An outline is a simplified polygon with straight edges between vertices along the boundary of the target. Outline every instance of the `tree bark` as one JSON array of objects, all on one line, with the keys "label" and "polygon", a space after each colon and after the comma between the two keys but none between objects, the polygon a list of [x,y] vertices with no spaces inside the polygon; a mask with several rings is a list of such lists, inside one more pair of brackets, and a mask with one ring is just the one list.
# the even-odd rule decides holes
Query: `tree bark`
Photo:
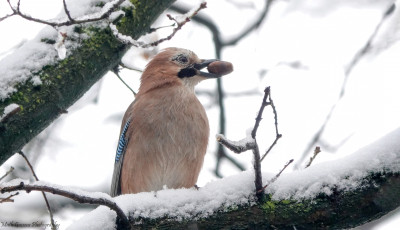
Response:
[{"label": "tree bark", "polygon": [[358,226],[378,218],[393,210],[400,205],[400,173],[384,173],[373,173],[363,179],[363,184],[356,189],[351,191],[335,191],[330,195],[320,195],[311,199],[299,200],[272,200],[268,194],[264,196],[264,200],[258,204],[244,207],[233,208],[229,211],[222,211],[209,217],[196,220],[177,221],[166,219],[151,220],[147,219],[135,220],[132,222],[143,223],[139,225],[135,225],[135,229],[229,229],[320,229],[346,229]]},{"label": "tree bark", "polygon": [[[88,89],[111,69],[117,65],[129,47],[116,39],[109,28],[98,28],[88,25],[84,25],[82,31],[88,31],[89,38],[82,41],[80,47],[72,51],[70,56],[51,65],[44,66],[41,70],[36,73],[32,73],[31,77],[39,76],[43,84],[35,87],[29,80],[21,84],[17,87],[17,91],[4,101],[0,101],[0,116],[3,112],[5,107],[13,103],[18,104],[21,109],[15,114],[0,122],[0,165],[16,152],[22,149],[22,147],[49,125],[83,95]],[[174,2],[174,0],[149,0],[137,1],[131,0],[136,9],[124,7],[125,15],[115,23],[120,32],[136,39],[147,32],[154,21],[162,12]]]}]

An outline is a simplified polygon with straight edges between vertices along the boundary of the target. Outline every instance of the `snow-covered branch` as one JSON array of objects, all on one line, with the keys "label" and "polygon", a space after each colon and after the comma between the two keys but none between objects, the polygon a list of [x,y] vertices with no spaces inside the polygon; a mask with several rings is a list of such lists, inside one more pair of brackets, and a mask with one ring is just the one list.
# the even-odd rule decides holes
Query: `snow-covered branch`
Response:
[{"label": "snow-covered branch", "polygon": [[256,144],[255,139],[252,138],[249,132],[246,137],[243,139],[238,141],[234,141],[227,139],[224,135],[220,134],[216,135],[216,138],[218,142],[226,147],[232,151],[238,154],[246,151],[254,149],[256,146]]},{"label": "snow-covered branch", "polygon": [[19,180],[6,183],[0,184],[0,190],[2,194],[7,193],[18,191],[25,191],[28,193],[32,191],[37,191],[46,192],[66,197],[81,203],[100,205],[106,206],[117,213],[117,214],[121,219],[122,223],[126,226],[130,226],[129,220],[125,214],[122,210],[109,195],[102,193],[95,192],[95,193],[86,192],[81,190],[68,188],[56,185],[50,184],[38,181],[30,184],[26,184]]},{"label": "snow-covered branch", "polygon": [[184,25],[191,20],[191,18],[198,14],[199,11],[206,8],[207,7],[207,3],[206,2],[202,2],[198,7],[191,10],[185,14],[175,17],[170,16],[172,15],[167,14],[168,18],[176,23],[176,27],[173,30],[171,34],[166,37],[150,43],[145,43],[138,41],[127,35],[120,33],[115,25],[111,23],[109,25],[115,36],[122,42],[126,44],[129,44],[133,46],[142,48],[146,48],[154,46],[158,46],[161,43],[172,39],[179,30],[181,30]]},{"label": "snow-covered branch", "polygon": [[[275,227],[279,229],[313,229],[317,228],[346,229],[374,220],[391,211],[400,205],[400,149],[400,128],[372,144],[344,158],[331,162],[317,164],[305,169],[277,176],[267,173],[263,174],[263,184],[276,180],[265,189],[266,194],[260,203],[255,200],[254,193],[253,173],[249,171],[208,183],[199,189],[168,189],[152,193],[128,194],[114,198],[115,202],[124,210],[130,213],[129,217],[135,228],[140,229],[159,228],[184,229],[197,227],[199,229],[214,229],[218,226],[243,226],[247,228],[257,227],[267,229]],[[103,207],[99,207],[72,225],[69,229],[83,229],[85,225],[92,228],[113,229],[115,221],[115,213]],[[107,224],[97,220],[107,220]]]},{"label": "snow-covered branch", "polygon": [[15,15],[17,15],[27,20],[55,27],[67,26],[79,24],[100,21],[106,19],[126,0],[116,0],[107,3],[102,7],[101,11],[90,15],[86,15],[80,18],[73,19],[70,14],[70,12],[67,7],[65,0],[63,2],[64,10],[69,20],[55,21],[45,20],[33,17],[20,11],[20,5],[22,1],[18,0],[17,6],[13,6],[9,0],[7,0],[9,6],[13,13],[2,18],[0,21]]}]

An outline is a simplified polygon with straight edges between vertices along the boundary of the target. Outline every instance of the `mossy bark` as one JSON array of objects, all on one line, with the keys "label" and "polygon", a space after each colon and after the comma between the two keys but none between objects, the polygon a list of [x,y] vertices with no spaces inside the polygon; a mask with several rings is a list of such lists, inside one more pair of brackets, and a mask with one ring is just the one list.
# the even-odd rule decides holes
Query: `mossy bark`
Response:
[{"label": "mossy bark", "polygon": [[[18,85],[18,90],[7,99],[0,103],[0,114],[2,114],[5,107],[13,103],[18,104],[21,110],[0,123],[0,165],[17,151],[21,150],[22,147],[45,128],[55,119],[63,113],[76,101],[96,82],[112,68],[116,66],[120,61],[122,57],[129,47],[115,38],[109,28],[95,28],[92,26],[85,26],[79,31],[88,32],[89,38],[82,41],[81,46],[73,51],[71,55],[64,59],[52,65],[45,66],[39,71],[31,76],[39,76],[43,83],[38,86],[34,86],[29,80],[22,84]],[[173,0],[149,0],[137,1],[131,0],[136,8],[124,8],[125,15],[115,23],[121,33],[131,36],[136,39],[148,31],[151,25],[158,16],[175,1]]]},{"label": "mossy bark", "polygon": [[320,195],[312,199],[296,200],[272,200],[269,195],[265,195],[263,201],[255,205],[239,207],[235,207],[228,211],[221,211],[207,218],[203,218],[195,221],[188,220],[182,221],[177,221],[165,219],[155,220],[141,219],[143,220],[133,220],[137,223],[143,223],[140,225],[135,225],[136,229],[205,229],[209,230],[216,229],[313,229],[346,229],[361,225],[368,222],[379,218],[389,212],[393,210],[400,205],[400,173],[374,173],[362,179],[362,184],[357,189],[346,191],[335,190],[331,195]]}]

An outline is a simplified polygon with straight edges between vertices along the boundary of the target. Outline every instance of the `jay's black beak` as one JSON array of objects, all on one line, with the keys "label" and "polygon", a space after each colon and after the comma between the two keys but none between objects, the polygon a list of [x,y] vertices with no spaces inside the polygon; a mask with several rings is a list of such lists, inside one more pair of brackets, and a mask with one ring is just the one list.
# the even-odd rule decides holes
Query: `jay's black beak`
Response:
[{"label": "jay's black beak", "polygon": [[212,59],[206,60],[202,59],[200,63],[197,63],[193,64],[188,67],[181,69],[177,76],[180,78],[186,78],[196,76],[196,75],[201,76],[208,78],[218,78],[222,76],[222,75],[217,74],[213,73],[200,71],[202,69],[206,67],[208,67],[208,65],[216,61],[220,61],[216,59]]},{"label": "jay's black beak", "polygon": [[202,69],[206,67],[208,67],[208,65],[216,61],[220,61],[217,59],[210,59],[206,60],[202,59],[200,63],[196,63],[194,64],[194,68],[196,69],[198,73],[197,74],[204,77],[209,78],[218,78],[222,76],[223,75],[219,75],[214,73],[199,71]]}]

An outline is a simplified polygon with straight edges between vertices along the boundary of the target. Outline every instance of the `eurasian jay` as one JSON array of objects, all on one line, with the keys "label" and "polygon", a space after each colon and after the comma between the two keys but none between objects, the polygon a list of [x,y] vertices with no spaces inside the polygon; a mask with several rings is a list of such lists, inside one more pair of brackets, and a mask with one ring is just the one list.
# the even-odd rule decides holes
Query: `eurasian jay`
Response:
[{"label": "eurasian jay", "polygon": [[[216,78],[232,71],[231,63],[215,60],[207,60],[199,59],[196,54],[189,50],[178,48],[167,48],[155,56],[147,65],[141,77],[141,84],[135,99],[128,108],[123,118],[115,160],[111,189],[111,196],[130,193],[135,193],[161,190],[165,186],[169,188],[189,188],[195,186],[200,171],[202,166],[208,143],[209,133],[209,124],[205,110],[194,93],[194,86],[206,78]],[[220,68],[227,70],[224,66],[228,63],[228,71],[212,70]],[[209,67],[209,72],[200,71],[205,67]],[[223,63],[220,67],[217,63]],[[215,68],[210,68],[213,64]]]}]

